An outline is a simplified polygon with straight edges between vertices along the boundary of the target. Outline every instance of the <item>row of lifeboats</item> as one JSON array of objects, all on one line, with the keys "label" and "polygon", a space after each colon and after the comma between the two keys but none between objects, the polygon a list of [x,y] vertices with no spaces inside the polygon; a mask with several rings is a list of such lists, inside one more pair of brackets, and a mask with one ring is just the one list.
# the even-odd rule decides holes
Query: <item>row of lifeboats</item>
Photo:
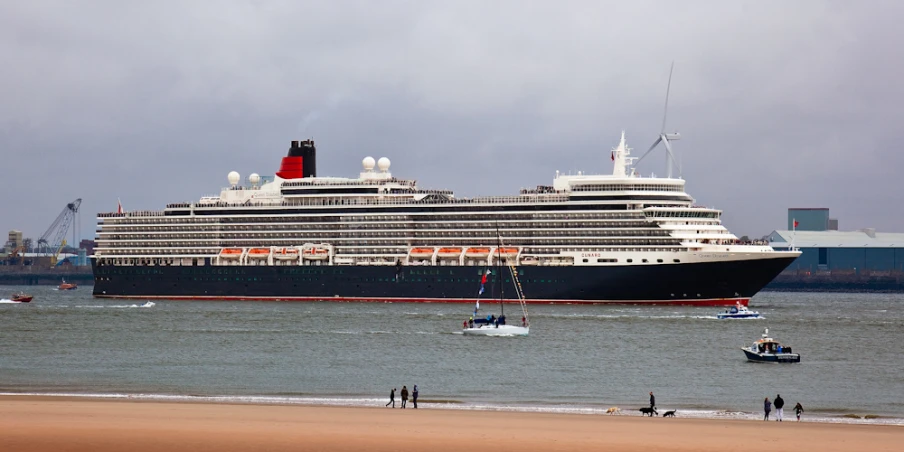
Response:
[{"label": "row of lifeboats", "polygon": [[[301,254],[302,259],[311,260],[326,260],[329,256],[329,250],[322,247],[307,247],[303,248],[300,254],[298,248],[288,247],[282,248],[250,248],[247,253],[247,258],[253,260],[266,260],[272,255],[273,258],[279,260],[297,260]],[[220,252],[219,257],[225,259],[237,259],[241,258],[245,251],[243,248],[225,248]]]},{"label": "row of lifeboats", "polygon": [[[262,261],[271,258],[282,261],[297,261],[300,257],[305,260],[319,261],[329,259],[330,251],[327,245],[306,245],[302,247],[261,248],[223,248],[219,254],[220,258],[226,260],[238,260],[244,257],[248,260],[255,261]],[[463,256],[467,259],[485,259],[489,258],[514,260],[519,256],[519,249],[514,247],[415,247],[409,251],[410,258],[416,261],[433,259],[434,255],[440,259],[459,259]],[[539,265],[539,259],[534,256],[521,256],[520,265]]]},{"label": "row of lifeboats", "polygon": [[427,247],[416,247],[410,250],[409,255],[414,258],[420,258],[425,259],[433,257],[434,253],[440,258],[459,258],[464,253],[465,258],[482,259],[489,257],[492,253],[493,258],[511,259],[516,257],[519,252],[519,248],[509,247],[490,248],[488,247],[474,247],[470,248],[448,247],[439,248]]}]

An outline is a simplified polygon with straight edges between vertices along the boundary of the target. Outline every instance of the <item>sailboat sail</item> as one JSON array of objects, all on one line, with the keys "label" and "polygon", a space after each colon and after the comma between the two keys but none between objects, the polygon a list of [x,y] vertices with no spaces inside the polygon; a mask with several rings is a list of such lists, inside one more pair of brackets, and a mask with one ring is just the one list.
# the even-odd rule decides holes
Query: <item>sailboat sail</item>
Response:
[{"label": "sailboat sail", "polygon": [[[488,277],[491,273],[490,268],[483,269],[480,280],[480,288],[476,297],[474,314],[469,321],[465,322],[462,334],[469,335],[502,336],[526,336],[529,332],[529,326],[528,313],[523,289],[518,278],[518,271],[512,260],[504,258],[506,252],[497,228],[497,246],[495,252],[490,254],[498,269],[495,275],[499,285],[500,316],[496,319],[495,315],[488,315],[484,319],[477,315],[480,308],[480,297],[484,292]],[[511,275],[511,281],[517,298],[523,314],[521,324],[507,324],[504,309],[506,279],[503,275],[504,270],[500,270],[503,265],[508,267]],[[492,261],[488,259],[487,266],[492,265]]]}]

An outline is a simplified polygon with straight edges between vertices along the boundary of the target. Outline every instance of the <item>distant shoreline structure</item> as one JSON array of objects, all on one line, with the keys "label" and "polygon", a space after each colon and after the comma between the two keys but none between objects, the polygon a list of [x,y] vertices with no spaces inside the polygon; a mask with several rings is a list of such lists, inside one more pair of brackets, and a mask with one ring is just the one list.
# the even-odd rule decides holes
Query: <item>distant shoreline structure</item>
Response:
[{"label": "distant shoreline structure", "polygon": [[770,282],[763,290],[771,292],[828,292],[851,293],[904,293],[904,271],[862,271],[858,272],[837,270],[833,271],[814,272],[799,270],[786,270]]}]

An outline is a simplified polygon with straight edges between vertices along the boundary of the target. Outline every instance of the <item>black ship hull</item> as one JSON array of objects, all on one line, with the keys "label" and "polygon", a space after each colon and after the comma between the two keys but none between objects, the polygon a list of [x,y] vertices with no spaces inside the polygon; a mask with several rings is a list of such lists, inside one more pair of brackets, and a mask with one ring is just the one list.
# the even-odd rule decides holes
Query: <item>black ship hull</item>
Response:
[{"label": "black ship hull", "polygon": [[[316,301],[474,302],[478,294],[483,267],[467,266],[345,266],[338,265],[306,266],[121,266],[99,265],[92,259],[95,277],[94,296],[104,298]],[[603,266],[517,266],[519,280],[526,298],[532,303],[586,303],[665,304],[723,306],[745,303],[793,261],[794,256],[736,261],[663,265]],[[506,299],[516,300],[514,284],[509,268],[493,268],[481,298],[495,298],[502,292]],[[497,281],[497,274],[503,275],[503,281]]]}]

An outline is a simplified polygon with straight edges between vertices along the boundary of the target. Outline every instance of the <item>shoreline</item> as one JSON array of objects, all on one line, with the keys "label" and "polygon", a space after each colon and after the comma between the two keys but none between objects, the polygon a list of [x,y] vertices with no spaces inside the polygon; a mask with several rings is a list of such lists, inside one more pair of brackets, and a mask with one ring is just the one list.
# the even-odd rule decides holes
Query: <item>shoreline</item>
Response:
[{"label": "shoreline", "polygon": [[728,419],[654,419],[637,416],[593,416],[565,414],[427,409],[407,410],[372,407],[276,406],[272,405],[111,400],[25,396],[1,396],[0,414],[4,419],[4,434],[0,436],[0,449],[22,451],[152,451],[240,450],[407,451],[435,450],[442,452],[483,445],[504,451],[597,450],[603,448],[626,451],[671,450],[723,451],[804,450],[836,451],[849,450],[892,451],[904,444],[904,430],[880,425],[831,424],[806,422],[751,422]]},{"label": "shoreline", "polygon": [[[142,403],[176,403],[220,405],[343,408],[355,409],[362,408],[382,408],[388,398],[341,396],[210,395],[192,395],[133,393],[88,393],[66,392],[61,393],[39,392],[0,392],[0,404],[5,400],[33,400],[44,401]],[[547,414],[552,415],[597,416],[607,415],[608,405],[542,404],[474,403],[462,400],[421,398],[418,404],[425,410],[473,412]],[[894,426],[904,427],[904,417],[851,412],[826,413],[818,411],[804,411],[801,423]],[[754,422],[762,420],[763,413],[735,410],[724,410],[668,406],[664,408],[657,407],[660,416],[671,409],[678,409],[678,418],[698,420],[724,420]],[[632,405],[619,405],[621,412],[615,417],[640,417],[639,411]],[[785,421],[797,422],[789,406],[785,409]]]}]

